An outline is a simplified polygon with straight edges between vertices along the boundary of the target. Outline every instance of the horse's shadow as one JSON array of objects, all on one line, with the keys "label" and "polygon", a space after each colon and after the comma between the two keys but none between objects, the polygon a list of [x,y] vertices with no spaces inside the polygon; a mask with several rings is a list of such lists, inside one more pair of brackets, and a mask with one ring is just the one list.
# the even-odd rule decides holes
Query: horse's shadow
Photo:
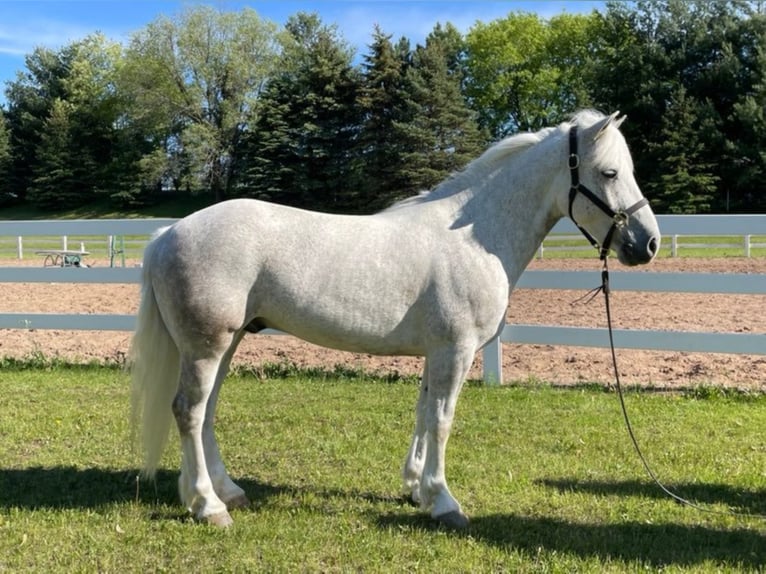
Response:
[{"label": "horse's shadow", "polygon": [[[486,544],[535,556],[541,549],[583,557],[625,561],[652,567],[671,565],[689,566],[706,562],[724,563],[750,569],[766,567],[766,529],[740,527],[727,529],[701,524],[653,523],[644,521],[638,516],[617,524],[601,524],[510,513],[473,516],[467,531],[450,533],[457,537],[467,536]],[[97,508],[111,504],[132,501],[149,506],[157,502],[175,504],[177,500],[177,472],[160,470],[155,482],[137,481],[137,470],[61,467],[44,468],[34,467],[23,469],[0,469],[0,508]],[[364,500],[374,505],[368,511],[370,521],[382,529],[401,529],[434,530],[442,528],[424,514],[402,509],[401,497],[349,489],[327,489],[270,484],[249,478],[237,479],[257,509],[276,496],[308,493],[324,499],[343,497]],[[742,513],[766,514],[766,489],[744,492],[722,484],[676,484],[672,488],[702,503],[721,503]],[[564,479],[538,481],[541,486],[569,492],[584,492],[595,496],[646,497],[663,496],[654,485],[637,481],[613,482],[582,482]],[[380,503],[384,503],[391,511],[381,511]]]},{"label": "horse's shadow", "polygon": [[[173,503],[177,501],[177,472],[159,470],[154,481],[139,479],[139,471],[135,469],[113,469],[91,468],[84,469],[68,466],[53,467],[35,467],[19,469],[0,469],[0,508],[14,507],[34,510],[41,508],[98,508],[106,505],[131,501],[143,504],[162,502]],[[244,482],[243,487],[257,497],[266,498],[278,492],[280,488],[250,480]]]},{"label": "horse's shadow", "polygon": [[[0,469],[0,509],[12,507],[33,510],[43,508],[71,508],[90,509],[116,503],[133,502],[149,505],[157,503],[178,504],[177,484],[178,471],[159,470],[153,480],[141,479],[137,469],[110,469],[94,468],[82,469],[70,466],[54,467],[34,467],[19,469]],[[309,491],[322,498],[343,497],[359,499],[372,503],[388,503],[401,502],[403,498],[365,491],[332,489],[313,489],[288,485],[277,485],[265,483],[252,478],[235,478],[236,483],[245,490],[255,510],[272,498],[283,494],[296,495]]]},{"label": "horse's shadow", "polygon": [[[707,526],[670,523],[653,524],[635,519],[617,524],[600,524],[509,513],[473,517],[467,530],[453,534],[457,536],[469,536],[472,540],[511,551],[519,551],[532,560],[542,552],[570,555],[586,559],[593,558],[609,562],[621,561],[634,564],[637,571],[645,568],[660,569],[670,566],[689,567],[706,563],[759,572],[766,564],[766,535],[761,531],[742,527],[726,529]],[[440,528],[425,516],[389,514],[378,519],[379,527],[386,529],[431,529]]]},{"label": "horse's shadow", "polygon": [[[657,523],[641,520],[642,516],[634,516],[619,524],[602,524],[509,513],[473,517],[467,530],[457,533],[485,543],[534,556],[542,549],[589,558],[616,559],[656,568],[669,565],[688,566],[709,562],[758,570],[766,566],[766,527],[748,528],[744,526],[728,529],[699,524]],[[737,513],[763,520],[766,514],[766,489],[742,491],[727,485],[696,483],[667,485],[673,490],[702,505],[719,503]],[[653,483],[637,481],[610,482],[545,479],[537,481],[539,485],[565,492],[584,492],[595,496],[642,497],[662,498],[667,496]],[[381,528],[435,529],[440,527],[426,516],[389,513],[377,519]],[[705,514],[690,508],[691,513]]]},{"label": "horse's shadow", "polygon": [[[735,513],[745,515],[755,515],[766,520],[766,489],[755,490],[738,488],[723,484],[695,483],[679,483],[665,485],[671,492],[703,508],[713,504],[721,504]],[[661,499],[669,497],[654,482],[637,480],[619,481],[583,481],[572,479],[541,479],[536,484],[563,492],[584,493],[596,496],[610,496],[656,498]],[[711,508],[715,512],[719,511]]]}]

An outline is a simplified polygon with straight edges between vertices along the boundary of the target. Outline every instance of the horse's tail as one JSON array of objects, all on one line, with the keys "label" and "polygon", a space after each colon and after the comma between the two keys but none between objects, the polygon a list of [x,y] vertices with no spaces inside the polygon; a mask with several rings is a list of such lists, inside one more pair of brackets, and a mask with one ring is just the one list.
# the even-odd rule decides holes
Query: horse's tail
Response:
[{"label": "horse's tail", "polygon": [[144,475],[148,477],[154,476],[164,449],[172,422],[172,403],[178,388],[180,365],[178,349],[165,324],[159,310],[151,280],[152,254],[157,245],[158,239],[168,228],[163,228],[155,234],[145,250],[142,277],[141,300],[129,356],[132,376],[132,416],[134,444],[140,420],[142,420],[140,435],[144,456]]}]

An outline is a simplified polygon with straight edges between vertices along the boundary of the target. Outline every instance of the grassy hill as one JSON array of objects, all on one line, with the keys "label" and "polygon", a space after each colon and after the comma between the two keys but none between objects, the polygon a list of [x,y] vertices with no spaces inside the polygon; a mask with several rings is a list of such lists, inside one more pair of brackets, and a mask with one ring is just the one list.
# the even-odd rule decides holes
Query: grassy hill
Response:
[{"label": "grassy hill", "polygon": [[0,220],[28,220],[51,219],[109,219],[167,217],[171,218],[182,217],[209,205],[212,200],[207,196],[196,196],[192,197],[174,197],[153,205],[141,207],[120,209],[108,201],[95,202],[86,206],[67,210],[43,210],[30,205],[18,205],[4,208],[0,208]]}]

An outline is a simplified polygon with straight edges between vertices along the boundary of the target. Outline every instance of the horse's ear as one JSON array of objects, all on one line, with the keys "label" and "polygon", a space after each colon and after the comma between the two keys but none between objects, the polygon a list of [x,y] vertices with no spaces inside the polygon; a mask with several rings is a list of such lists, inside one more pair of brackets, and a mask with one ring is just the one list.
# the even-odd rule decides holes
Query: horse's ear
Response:
[{"label": "horse's ear", "polygon": [[593,127],[594,131],[595,131],[594,140],[598,139],[602,135],[609,125],[613,125],[615,128],[619,128],[627,116],[623,116],[618,119],[619,111],[617,111],[612,114],[608,116],[596,123]]}]

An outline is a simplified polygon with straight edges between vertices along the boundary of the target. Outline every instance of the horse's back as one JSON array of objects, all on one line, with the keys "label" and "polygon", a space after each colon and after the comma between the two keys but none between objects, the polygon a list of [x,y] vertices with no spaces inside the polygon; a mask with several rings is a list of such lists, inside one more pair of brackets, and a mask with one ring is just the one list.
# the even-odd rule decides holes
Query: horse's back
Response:
[{"label": "horse's back", "polygon": [[[179,221],[159,238],[148,265],[154,270],[152,280],[159,297],[176,310],[171,321],[179,323],[178,332],[204,322],[212,330],[237,330],[249,325],[277,328],[322,345],[353,350],[369,349],[373,352],[388,352],[387,336],[402,322],[423,288],[422,281],[415,278],[413,271],[423,265],[404,267],[395,263],[383,253],[397,233],[389,234],[387,226],[374,218],[322,214],[254,200],[230,200],[197,212]],[[396,341],[403,352],[419,353],[414,336],[410,341]]]},{"label": "horse's back", "polygon": [[[372,216],[349,216],[322,214],[244,198],[221,203],[193,214],[180,221],[158,239],[162,243],[154,250],[157,288],[170,305],[177,307],[177,320],[187,327],[190,322],[209,322],[211,330],[274,327],[323,346],[382,354],[423,354],[432,334],[463,329],[462,325],[445,323],[464,318],[451,310],[463,306],[461,289],[455,290],[458,283],[481,294],[487,289],[474,289],[480,254],[466,251],[468,243],[463,239],[456,243],[427,224],[430,219],[422,213],[416,222],[403,211]],[[457,264],[460,260],[477,268],[461,270]],[[468,326],[476,321],[474,317],[464,317]],[[504,300],[492,307],[504,308]]]}]

